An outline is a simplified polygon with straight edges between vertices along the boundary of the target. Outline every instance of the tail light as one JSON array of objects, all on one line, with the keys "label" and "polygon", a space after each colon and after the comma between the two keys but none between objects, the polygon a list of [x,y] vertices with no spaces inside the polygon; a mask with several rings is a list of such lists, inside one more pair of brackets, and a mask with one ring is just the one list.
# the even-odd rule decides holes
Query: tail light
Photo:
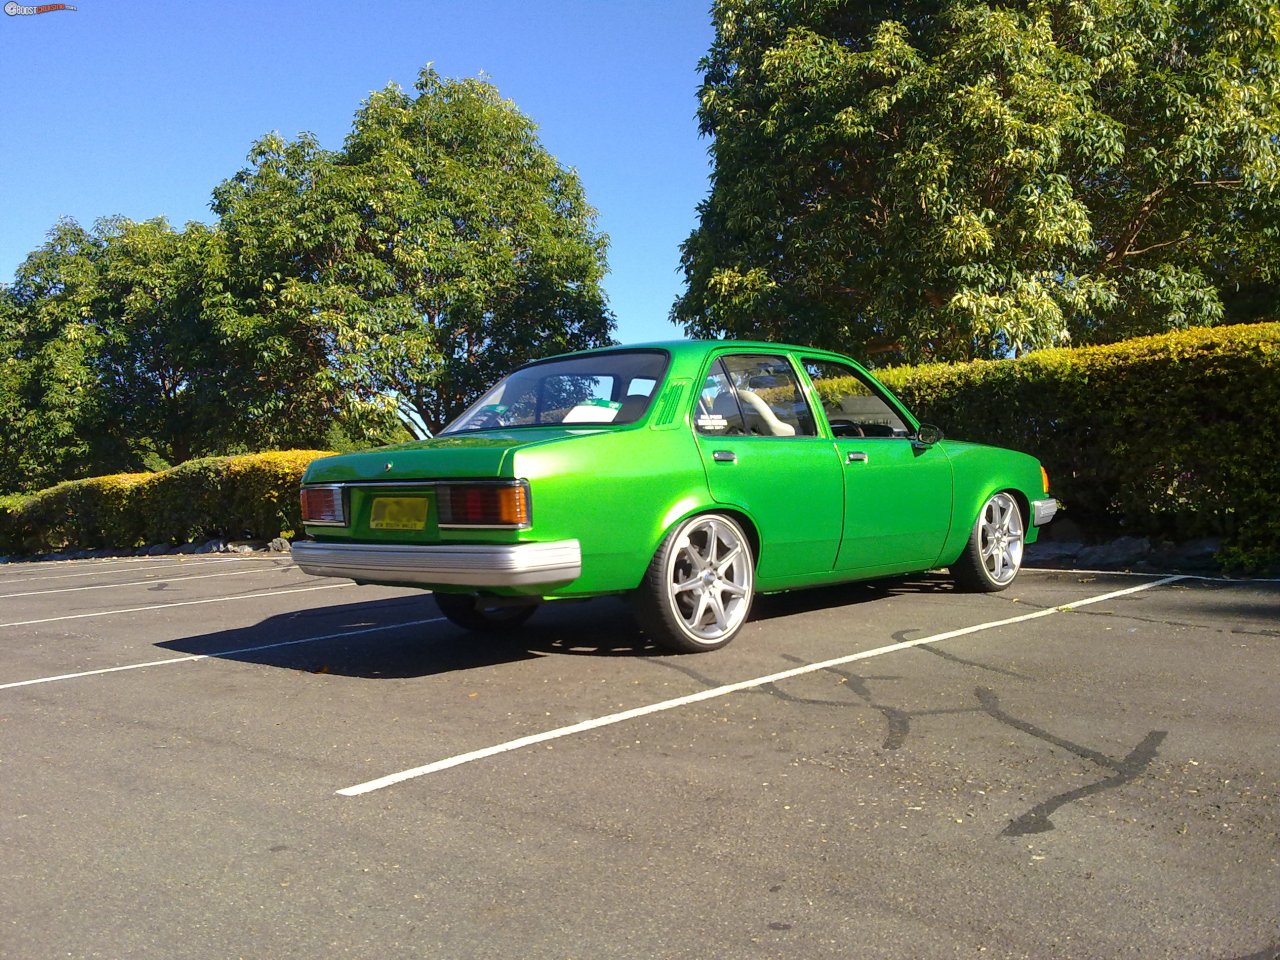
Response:
[{"label": "tail light", "polygon": [[530,524],[530,498],[527,484],[521,481],[514,483],[455,483],[441,484],[437,489],[438,522],[440,526],[463,527],[527,528]]},{"label": "tail light", "polygon": [[346,521],[343,491],[341,485],[315,485],[303,487],[301,491],[301,510],[304,523],[323,525],[346,526]]},{"label": "tail light", "polygon": [[1045,468],[1041,465],[1040,470],[1042,478],[1043,492],[1047,495],[1050,491],[1050,486],[1049,477]]}]

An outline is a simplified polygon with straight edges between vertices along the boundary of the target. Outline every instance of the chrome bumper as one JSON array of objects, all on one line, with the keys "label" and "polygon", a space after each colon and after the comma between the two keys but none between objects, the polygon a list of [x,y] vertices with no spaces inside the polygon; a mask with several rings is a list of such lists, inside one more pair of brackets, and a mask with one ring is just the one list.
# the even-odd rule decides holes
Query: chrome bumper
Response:
[{"label": "chrome bumper", "polygon": [[1057,500],[1051,498],[1032,502],[1032,523],[1036,526],[1042,526],[1049,523],[1055,515],[1059,505]]},{"label": "chrome bumper", "polygon": [[424,545],[323,543],[306,541],[293,543],[292,558],[303,572],[318,576],[349,578],[361,583],[469,586],[494,588],[562,584],[578,578],[581,572],[581,554],[579,540],[499,545]]}]

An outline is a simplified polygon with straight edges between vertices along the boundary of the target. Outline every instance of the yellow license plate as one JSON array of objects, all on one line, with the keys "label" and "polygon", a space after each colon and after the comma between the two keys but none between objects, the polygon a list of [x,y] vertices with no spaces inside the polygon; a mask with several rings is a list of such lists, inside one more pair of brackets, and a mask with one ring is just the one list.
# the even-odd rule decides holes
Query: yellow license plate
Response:
[{"label": "yellow license plate", "polygon": [[400,498],[378,497],[372,501],[370,520],[370,528],[378,530],[402,530],[421,531],[425,529],[429,501],[424,497],[410,497]]}]

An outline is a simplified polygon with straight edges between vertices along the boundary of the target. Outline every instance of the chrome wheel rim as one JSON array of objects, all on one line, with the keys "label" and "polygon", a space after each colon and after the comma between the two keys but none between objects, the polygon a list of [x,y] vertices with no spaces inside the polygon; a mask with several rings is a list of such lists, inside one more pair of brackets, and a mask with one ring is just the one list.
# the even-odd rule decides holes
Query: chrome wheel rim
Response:
[{"label": "chrome wheel rim", "polygon": [[698,641],[710,643],[719,641],[734,632],[745,620],[749,609],[753,583],[753,571],[749,550],[742,532],[735,524],[720,517],[697,518],[683,528],[673,546],[667,570],[668,600],[688,635]]},{"label": "chrome wheel rim", "polygon": [[988,500],[978,520],[980,554],[987,574],[995,584],[1004,585],[1013,580],[1019,570],[1023,554],[1024,532],[1021,514],[1015,500],[1008,493],[999,493]]}]

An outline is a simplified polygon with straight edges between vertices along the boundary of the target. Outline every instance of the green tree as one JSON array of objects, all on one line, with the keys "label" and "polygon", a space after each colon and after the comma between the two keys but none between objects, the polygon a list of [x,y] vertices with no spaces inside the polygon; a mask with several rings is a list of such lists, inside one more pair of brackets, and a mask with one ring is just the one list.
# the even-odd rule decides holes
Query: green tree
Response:
[{"label": "green tree", "polygon": [[176,232],[162,218],[140,223],[117,218],[100,222],[95,228],[102,245],[92,286],[81,292],[82,316],[96,327],[96,351],[89,363],[94,372],[100,415],[90,427],[99,451],[99,468],[136,469],[173,465],[194,457],[229,451],[247,438],[238,434],[227,397],[228,361],[216,331],[203,315],[207,267],[216,238],[215,230],[195,222]]},{"label": "green tree", "polygon": [[214,332],[201,311],[206,259],[216,233],[199,223],[175,233],[163,219],[137,223],[122,218],[101,219],[90,231],[67,219],[55,226],[47,242],[28,256],[0,297],[0,405],[8,427],[2,461],[10,484],[26,488],[75,477],[163,466],[234,447],[239,439],[223,393],[227,365]]},{"label": "green tree", "polygon": [[714,44],[703,62],[700,121],[712,141],[713,175],[697,228],[681,248],[688,291],[673,306],[673,318],[697,335],[748,334],[821,343],[862,352],[890,349],[906,360],[982,357],[1066,341],[1097,342],[1166,329],[1259,315],[1280,291],[1277,187],[1280,183],[1280,8],[1268,0],[1041,0],[1027,3],[816,0],[716,0]]},{"label": "green tree", "polygon": [[385,430],[398,412],[412,414],[435,430],[451,419],[494,378],[532,357],[608,342],[613,323],[602,292],[606,245],[575,173],[561,166],[538,141],[534,125],[486,81],[445,79],[426,67],[410,95],[394,85],[371,95],[358,112],[342,150],[325,150],[308,134],[290,142],[272,134],[255,144],[247,168],[214,190],[226,246],[225,281],[207,305],[231,343],[244,351],[245,403],[262,422],[298,403],[326,414],[336,410],[352,433]]},{"label": "green tree", "polygon": [[98,417],[100,408],[92,362],[100,347],[98,333],[83,320],[82,293],[93,285],[103,245],[100,239],[69,219],[58,222],[43,245],[27,256],[16,272],[14,282],[0,289],[0,414],[5,422],[0,449],[0,469],[4,470],[3,490],[13,491],[34,489],[59,480],[90,475],[95,461],[95,438],[83,425]]}]

